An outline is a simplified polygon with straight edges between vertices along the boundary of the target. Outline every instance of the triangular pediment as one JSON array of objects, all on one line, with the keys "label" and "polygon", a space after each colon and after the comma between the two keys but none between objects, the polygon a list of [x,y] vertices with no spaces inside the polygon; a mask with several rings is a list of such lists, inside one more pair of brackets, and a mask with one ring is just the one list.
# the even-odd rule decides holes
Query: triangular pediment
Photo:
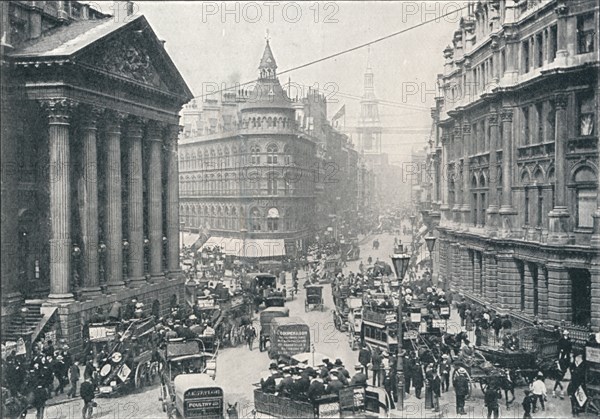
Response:
[{"label": "triangular pediment", "polygon": [[74,55],[73,61],[109,74],[181,96],[193,96],[159,40],[148,24],[144,17],[140,17],[134,22],[94,42]]}]

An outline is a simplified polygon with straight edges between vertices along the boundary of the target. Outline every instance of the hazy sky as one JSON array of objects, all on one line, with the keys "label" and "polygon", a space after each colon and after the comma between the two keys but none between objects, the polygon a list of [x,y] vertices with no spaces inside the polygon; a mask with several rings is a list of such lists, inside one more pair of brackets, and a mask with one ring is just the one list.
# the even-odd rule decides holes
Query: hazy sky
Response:
[{"label": "hazy sky", "polygon": [[[137,12],[144,14],[159,37],[165,41],[167,50],[195,95],[202,95],[204,86],[214,86],[235,81],[251,81],[257,77],[257,67],[265,45],[265,36],[267,29],[279,72],[371,41],[459,9],[465,2],[435,1],[303,2],[148,2],[138,1]],[[417,128],[426,129],[430,127],[430,108],[434,103],[436,74],[443,72],[442,50],[449,43],[463,11],[451,15],[383,41],[372,44],[370,58],[375,77],[375,93],[380,100],[395,102],[394,106],[379,105],[383,125],[397,131],[384,136],[384,151],[391,153],[390,160],[399,160],[414,144],[426,142],[425,134],[397,133],[398,129]],[[347,125],[354,125],[359,112],[359,101],[347,96],[361,96],[367,59],[367,47],[280,76],[283,85],[290,77],[294,83],[319,87],[329,92],[330,101],[338,101],[328,105],[329,118],[345,103]]]}]

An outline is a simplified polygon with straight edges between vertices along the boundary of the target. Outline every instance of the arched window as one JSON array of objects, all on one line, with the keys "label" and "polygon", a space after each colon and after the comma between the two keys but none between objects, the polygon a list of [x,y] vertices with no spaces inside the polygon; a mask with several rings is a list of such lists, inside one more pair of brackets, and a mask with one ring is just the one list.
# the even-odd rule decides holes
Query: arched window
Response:
[{"label": "arched window", "polygon": [[254,165],[259,165],[260,163],[260,147],[257,145],[253,145],[250,150],[251,154],[251,164]]},{"label": "arched window", "polygon": [[273,144],[269,144],[267,147],[267,164],[277,164],[277,157],[278,149],[277,145]]},{"label": "arched window", "polygon": [[260,212],[257,208],[252,208],[250,211],[250,230],[253,231],[261,231],[261,227]]},{"label": "arched window", "polygon": [[278,194],[278,190],[277,179],[276,174],[273,172],[269,172],[267,175],[267,195],[276,195]]},{"label": "arched window", "polygon": [[230,165],[230,152],[228,147],[225,147],[224,152],[224,167],[229,167]]},{"label": "arched window", "polygon": [[271,208],[268,210],[267,217],[267,227],[268,231],[278,231],[279,223],[279,212],[277,208]]},{"label": "arched window", "polygon": [[588,166],[583,166],[576,170],[573,176],[573,180],[575,184],[576,206],[576,219],[578,228],[593,228],[593,214],[596,212],[597,186],[596,182],[597,176],[594,170]]}]

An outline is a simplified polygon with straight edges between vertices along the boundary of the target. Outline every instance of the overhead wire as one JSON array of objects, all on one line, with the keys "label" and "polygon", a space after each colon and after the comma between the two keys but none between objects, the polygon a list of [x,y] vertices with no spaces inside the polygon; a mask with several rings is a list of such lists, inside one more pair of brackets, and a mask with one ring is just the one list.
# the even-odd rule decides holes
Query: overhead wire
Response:
[{"label": "overhead wire", "polygon": [[[468,7],[468,5],[463,6],[430,19],[426,19],[419,23],[404,29],[395,32],[382,37],[377,38],[369,42],[358,45],[326,56],[279,72],[279,76],[285,74],[340,56],[369,46],[373,44],[378,43],[408,32],[430,23],[452,15],[455,15]],[[220,89],[215,91],[198,96],[198,98],[203,98],[207,96],[211,96],[217,93],[238,88],[256,83],[258,79],[253,80],[227,88]]]}]

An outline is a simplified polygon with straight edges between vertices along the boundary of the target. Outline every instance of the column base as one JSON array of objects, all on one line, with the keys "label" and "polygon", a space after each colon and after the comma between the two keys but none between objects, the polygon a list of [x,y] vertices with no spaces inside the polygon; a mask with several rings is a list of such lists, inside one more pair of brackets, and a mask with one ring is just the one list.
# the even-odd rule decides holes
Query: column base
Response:
[{"label": "column base", "polygon": [[51,305],[57,305],[74,302],[74,295],[71,293],[66,293],[64,294],[49,294],[47,298],[47,302]]},{"label": "column base", "polygon": [[183,275],[183,271],[180,269],[176,269],[178,270],[173,270],[168,272],[167,278],[169,279],[173,279],[177,278],[182,275]]},{"label": "column base", "polygon": [[489,206],[486,212],[486,222],[485,229],[487,233],[491,236],[496,236],[499,225],[499,207],[495,206]]},{"label": "column base", "polygon": [[548,213],[549,225],[548,244],[561,245],[568,244],[571,242],[571,238],[569,224],[569,219],[570,215],[566,207],[557,207]]},{"label": "column base", "polygon": [[138,288],[142,286],[147,284],[147,281],[145,276],[141,276],[139,277],[133,277],[129,278],[128,288]]},{"label": "column base", "polygon": [[121,283],[109,283],[106,288],[107,292],[111,294],[114,294],[126,288],[124,282],[119,282]]},{"label": "column base", "polygon": [[157,283],[161,281],[165,280],[165,275],[162,273],[158,274],[151,274],[150,278],[152,283]]},{"label": "column base", "polygon": [[468,206],[463,206],[460,211],[461,223],[461,230],[464,231],[468,231],[469,229],[472,225],[470,218],[471,218],[471,208]]},{"label": "column base", "polygon": [[101,288],[98,286],[96,287],[87,287],[82,289],[81,292],[81,296],[82,300],[90,300],[102,294]]},{"label": "column base", "polygon": [[514,228],[514,215],[516,215],[516,211],[510,206],[502,206],[499,210],[498,215],[499,213],[499,221],[500,223],[499,228],[499,232],[500,236],[505,237],[509,237],[513,234]]}]

